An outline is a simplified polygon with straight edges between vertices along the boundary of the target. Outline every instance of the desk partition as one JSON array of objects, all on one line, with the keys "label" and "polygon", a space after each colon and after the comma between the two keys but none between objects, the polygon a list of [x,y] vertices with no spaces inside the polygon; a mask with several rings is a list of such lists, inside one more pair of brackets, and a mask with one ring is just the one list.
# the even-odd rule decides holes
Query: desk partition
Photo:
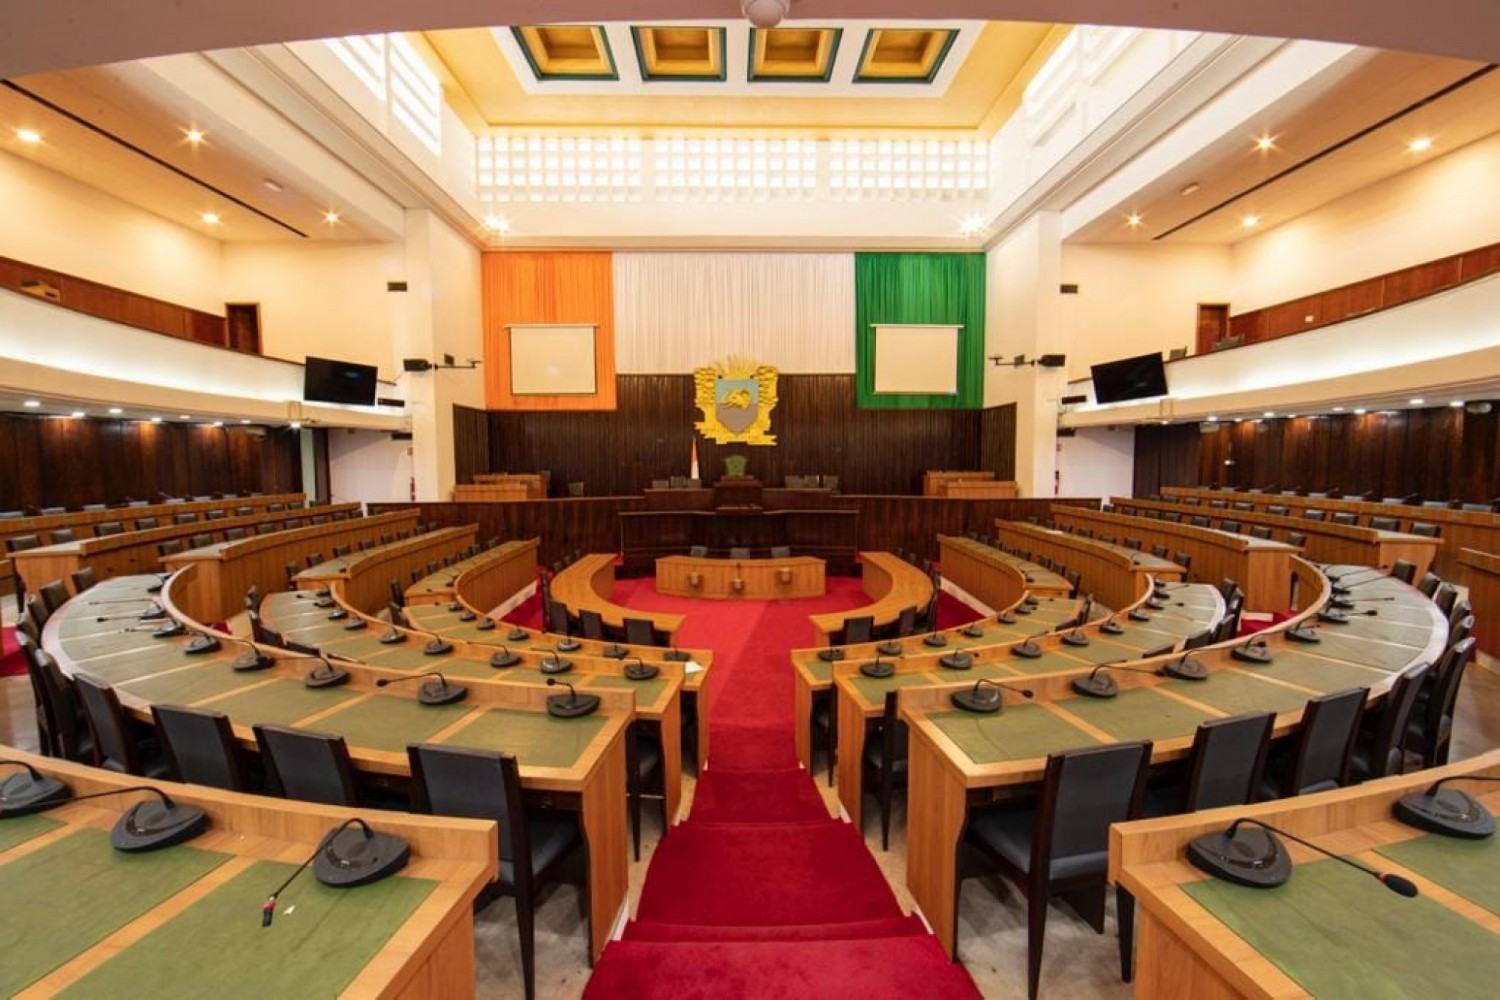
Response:
[{"label": "desk partition", "polygon": [[676,596],[709,598],[782,599],[822,596],[826,590],[824,560],[807,556],[772,558],[742,559],[683,556],[668,556],[656,560],[656,587],[658,592]]}]

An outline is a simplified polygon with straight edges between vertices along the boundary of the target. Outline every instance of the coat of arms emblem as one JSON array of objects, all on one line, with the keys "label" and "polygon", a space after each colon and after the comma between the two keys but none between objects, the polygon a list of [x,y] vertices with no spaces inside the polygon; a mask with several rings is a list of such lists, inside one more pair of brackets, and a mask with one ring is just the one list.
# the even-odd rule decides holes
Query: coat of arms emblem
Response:
[{"label": "coat of arms emblem", "polygon": [[695,424],[696,429],[706,437],[720,444],[735,442],[759,445],[774,445],[776,441],[770,430],[770,414],[777,402],[777,369],[743,357],[730,357],[695,370],[696,404],[705,418]]}]

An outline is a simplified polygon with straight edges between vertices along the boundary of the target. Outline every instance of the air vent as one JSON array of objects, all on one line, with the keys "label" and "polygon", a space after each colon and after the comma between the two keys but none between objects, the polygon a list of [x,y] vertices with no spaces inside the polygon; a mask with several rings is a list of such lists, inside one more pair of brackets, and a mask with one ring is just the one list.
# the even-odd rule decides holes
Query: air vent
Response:
[{"label": "air vent", "polygon": [[405,292],[409,289],[406,281],[389,281],[387,284],[387,291],[392,293],[399,292]]}]

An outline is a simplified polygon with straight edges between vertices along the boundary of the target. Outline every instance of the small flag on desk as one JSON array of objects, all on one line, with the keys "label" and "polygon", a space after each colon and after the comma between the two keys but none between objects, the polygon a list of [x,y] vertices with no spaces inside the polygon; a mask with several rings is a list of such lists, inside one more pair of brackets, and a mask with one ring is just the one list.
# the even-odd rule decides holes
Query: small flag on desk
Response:
[{"label": "small flag on desk", "polygon": [[696,438],[692,440],[689,478],[696,479],[700,478],[698,454],[696,444]]}]

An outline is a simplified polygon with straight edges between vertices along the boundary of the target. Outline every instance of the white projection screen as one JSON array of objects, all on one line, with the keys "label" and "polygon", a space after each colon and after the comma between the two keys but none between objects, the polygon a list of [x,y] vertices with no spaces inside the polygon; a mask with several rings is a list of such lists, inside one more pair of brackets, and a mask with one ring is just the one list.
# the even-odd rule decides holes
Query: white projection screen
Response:
[{"label": "white projection screen", "polygon": [[509,326],[511,391],[516,396],[553,395],[590,395],[597,392],[595,343],[596,326],[592,324],[516,324]]},{"label": "white projection screen", "polygon": [[916,325],[872,324],[875,336],[874,389],[875,393],[953,395],[958,393],[958,345],[960,325]]}]

